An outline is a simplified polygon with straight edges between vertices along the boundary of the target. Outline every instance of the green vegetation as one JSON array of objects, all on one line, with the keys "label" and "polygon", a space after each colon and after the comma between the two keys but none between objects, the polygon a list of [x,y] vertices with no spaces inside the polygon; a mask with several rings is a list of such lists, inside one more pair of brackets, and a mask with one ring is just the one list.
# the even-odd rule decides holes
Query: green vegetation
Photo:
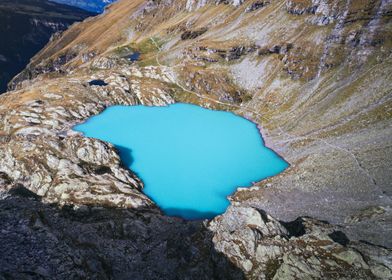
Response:
[{"label": "green vegetation", "polygon": [[245,103],[251,101],[253,97],[252,95],[248,93],[245,93],[242,95],[241,96],[242,103]]},{"label": "green vegetation", "polygon": [[147,59],[143,59],[137,62],[138,66],[142,67],[153,66],[158,66],[158,64],[156,60],[155,56]]},{"label": "green vegetation", "polygon": [[158,38],[154,38],[152,39],[156,42],[155,43],[149,38],[148,38],[138,43],[131,43],[129,47],[145,55],[148,54],[155,53],[159,51],[158,47],[160,48],[163,46],[164,42]]},{"label": "green vegetation", "polygon": [[158,47],[161,48],[165,42],[158,38],[154,38],[155,43],[149,38],[137,43],[134,42],[127,45],[120,46],[116,48],[113,52],[114,55],[120,57],[125,57],[130,55],[138,51],[141,55],[140,60],[136,62],[140,67],[153,66],[157,66],[158,64],[156,60],[156,55],[159,51]]},{"label": "green vegetation", "polygon": [[115,49],[114,52],[115,55],[121,57],[129,55],[136,51],[136,50],[129,46],[130,45],[126,45],[124,46],[120,46]]}]

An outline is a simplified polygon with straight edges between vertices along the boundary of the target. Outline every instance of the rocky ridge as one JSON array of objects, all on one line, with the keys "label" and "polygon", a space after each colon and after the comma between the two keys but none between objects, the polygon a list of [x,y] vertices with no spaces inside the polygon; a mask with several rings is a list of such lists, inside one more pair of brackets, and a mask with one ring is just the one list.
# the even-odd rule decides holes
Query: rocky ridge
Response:
[{"label": "rocky ridge", "polygon": [[94,14],[64,5],[56,4],[43,0],[23,0],[15,1],[3,0],[0,4],[0,26],[1,24],[0,35],[3,42],[0,46],[0,94],[6,91],[8,82],[17,74],[25,68],[31,58],[42,48],[47,44],[53,34],[59,33],[65,30],[74,22],[81,21]]},{"label": "rocky ridge", "polygon": [[[390,247],[391,218],[390,179],[391,93],[390,81],[391,63],[391,1],[186,1],[122,1],[110,6],[105,14],[75,26],[51,42],[32,61],[26,70],[13,81],[14,90],[0,97],[0,164],[4,237],[16,240],[22,236],[35,246],[47,246],[46,256],[62,261],[67,259],[70,270],[48,262],[45,267],[32,267],[38,254],[12,268],[9,261],[2,260],[2,277],[28,271],[47,278],[62,269],[61,279],[78,270],[78,277],[98,275],[108,279],[134,276],[160,279],[181,278],[318,279],[387,279],[391,277],[391,251],[371,243]],[[231,110],[259,124],[268,145],[280,153],[292,165],[287,171],[247,189],[240,189],[231,197],[232,205],[226,213],[207,223],[189,222],[162,216],[156,206],[141,192],[143,184],[131,171],[124,169],[113,146],[94,139],[88,139],[72,131],[72,127],[109,106],[117,104],[133,105],[138,104],[163,106],[174,102],[190,102],[214,109]],[[91,244],[87,246],[68,237],[88,233]],[[44,234],[35,232],[36,214],[41,212],[38,224],[46,224]],[[134,235],[123,235],[124,228],[134,228],[143,242],[138,243]],[[141,60],[133,63],[126,58],[135,51],[141,52]],[[150,272],[141,266],[155,267],[159,261],[165,264]],[[10,238],[16,220],[19,237]],[[64,254],[55,249],[56,241],[67,249]],[[91,265],[86,260],[92,255],[102,256]],[[105,81],[103,86],[89,85],[89,80]],[[309,216],[332,222],[328,223],[298,216]],[[10,251],[9,242],[2,242],[5,251]],[[20,199],[28,206],[29,211],[18,204]],[[19,198],[22,191],[33,198]],[[46,236],[58,236],[52,244]],[[70,209],[68,216],[59,215],[65,209]],[[13,211],[21,214],[15,219],[11,219]],[[168,237],[157,228],[174,234]],[[156,252],[146,242],[160,249]],[[152,225],[150,219],[160,221]]]}]

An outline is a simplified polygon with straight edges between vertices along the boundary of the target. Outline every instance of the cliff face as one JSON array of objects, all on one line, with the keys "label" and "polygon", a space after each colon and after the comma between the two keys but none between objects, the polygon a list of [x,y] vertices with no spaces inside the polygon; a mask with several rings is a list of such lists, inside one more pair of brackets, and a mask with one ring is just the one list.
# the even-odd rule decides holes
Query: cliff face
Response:
[{"label": "cliff face", "polygon": [[31,0],[7,1],[0,2],[0,35],[2,42],[0,46],[0,93],[6,92],[7,83],[17,74],[25,68],[29,61],[49,40],[52,34],[63,31],[70,25],[76,21],[80,21],[93,14],[74,8],[49,2],[44,0]]},{"label": "cliff face", "polygon": [[[0,169],[4,194],[22,186],[48,202],[91,209],[84,213],[91,223],[100,223],[107,238],[116,236],[117,226],[122,227],[136,215],[151,217],[137,219],[141,236],[151,236],[152,225],[145,220],[160,219],[159,228],[172,228],[173,223],[191,225],[179,220],[162,217],[151,201],[141,193],[142,183],[132,172],[123,168],[113,146],[94,139],[87,139],[73,132],[72,126],[103,110],[107,106],[118,104],[164,105],[175,102],[191,102],[208,108],[229,110],[246,117],[260,125],[267,144],[283,156],[292,165],[287,171],[247,189],[236,192],[231,198],[233,206],[223,215],[204,225],[199,224],[184,237],[186,256],[169,253],[178,250],[165,236],[159,255],[165,254],[164,261],[173,260],[181,266],[167,266],[171,273],[155,272],[155,278],[170,275],[220,277],[265,279],[296,278],[387,278],[391,276],[390,250],[355,241],[362,240],[390,247],[391,220],[391,98],[392,2],[387,0],[371,1],[330,0],[218,1],[122,1],[110,6],[105,14],[73,26],[46,46],[12,82],[13,91],[0,97]],[[95,238],[93,251],[105,255],[99,260],[108,278],[118,276],[121,261],[134,269],[141,259],[131,262],[122,249],[104,249],[98,232],[84,223],[80,231],[88,230]],[[115,208],[106,212],[110,216],[116,211],[124,213],[111,230],[103,226],[112,219],[103,220],[88,211],[98,206]],[[300,216],[309,216],[339,225],[334,226],[306,218],[282,224],[259,209],[263,209],[279,220],[290,221]],[[134,243],[129,236],[123,239],[136,251],[146,250],[142,243]],[[71,241],[63,245],[78,248],[82,258],[88,258],[87,251]],[[103,79],[108,86],[88,86],[91,79]],[[136,51],[141,53],[140,61],[132,62],[127,58]],[[52,232],[58,218],[50,218],[46,231]],[[43,206],[34,205],[50,217],[58,217]],[[207,272],[201,259],[212,253]],[[56,230],[55,236],[69,236],[69,231]],[[91,273],[91,266],[82,266],[83,273]],[[147,254],[149,264],[154,266],[154,258]],[[3,203],[12,203],[12,196],[5,199]],[[70,225],[62,220],[63,228]]]}]

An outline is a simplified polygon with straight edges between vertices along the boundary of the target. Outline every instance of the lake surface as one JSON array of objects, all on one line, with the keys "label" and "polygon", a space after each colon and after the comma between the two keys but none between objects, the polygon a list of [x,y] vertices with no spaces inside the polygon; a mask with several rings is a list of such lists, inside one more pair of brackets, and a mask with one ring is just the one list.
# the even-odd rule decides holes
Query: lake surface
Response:
[{"label": "lake surface", "polygon": [[144,193],[152,199],[167,215],[178,216],[188,219],[211,218],[224,212],[230,203],[226,197],[234,192],[239,186],[249,186],[254,182],[278,174],[288,167],[288,163],[271,150],[265,147],[257,126],[253,123],[232,113],[205,109],[194,105],[178,103],[167,107],[128,106],[116,106],[110,107],[100,114],[91,118],[87,122],[73,127],[77,131],[82,132],[85,136],[100,139],[114,144],[119,151],[123,163],[136,173],[145,183]]},{"label": "lake surface", "polygon": [[139,60],[141,53],[139,52],[136,52],[132,53],[132,54],[128,56],[128,60],[132,62],[137,61]]},{"label": "lake surface", "polygon": [[90,86],[105,86],[109,85],[103,80],[97,79],[93,80],[92,79],[89,83]]}]

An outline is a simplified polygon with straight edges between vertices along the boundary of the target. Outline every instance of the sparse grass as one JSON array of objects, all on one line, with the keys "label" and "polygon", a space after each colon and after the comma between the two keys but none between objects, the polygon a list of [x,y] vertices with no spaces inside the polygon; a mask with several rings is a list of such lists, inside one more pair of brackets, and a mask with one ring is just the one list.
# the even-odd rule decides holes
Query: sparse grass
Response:
[{"label": "sparse grass", "polygon": [[192,103],[199,104],[199,98],[196,97],[196,96],[189,93],[185,91],[176,85],[173,85],[172,92],[172,97],[177,101],[175,102],[188,103]]},{"label": "sparse grass", "polygon": [[247,93],[246,93],[241,96],[242,102],[243,103],[245,103],[250,101],[254,98],[253,97],[251,94]]},{"label": "sparse grass", "polygon": [[117,47],[114,51],[114,54],[121,57],[128,55],[136,51],[131,47],[127,45],[123,46],[121,46]]},{"label": "sparse grass", "polygon": [[[208,107],[214,110],[229,111],[233,112],[235,108],[231,107],[232,106],[220,104],[210,100],[206,100],[186,91],[185,91],[176,85],[173,85],[172,92],[172,96],[175,100],[177,102],[185,103],[189,103],[197,105],[204,107],[208,104],[210,105]],[[211,98],[211,96],[208,97]]]},{"label": "sparse grass", "polygon": [[266,273],[265,271],[266,279],[268,280],[272,280],[275,275],[277,271],[281,265],[282,264],[282,260],[276,259],[270,259],[272,260],[268,260],[266,264]]},{"label": "sparse grass", "polygon": [[99,71],[100,69],[99,68],[94,66],[90,66],[89,70],[94,73]]},{"label": "sparse grass", "polygon": [[[140,67],[153,66],[157,66],[156,55],[159,50],[155,44],[148,38],[138,43],[135,42],[130,44],[117,47],[113,52],[117,56],[122,57],[126,56],[138,51],[141,55],[140,60],[136,62]],[[159,47],[160,47],[165,43],[158,38],[153,38]]]},{"label": "sparse grass", "polygon": [[[149,54],[158,52],[159,50],[155,44],[154,44],[150,38],[147,38],[145,39],[139,43],[134,43],[130,45],[142,54]],[[161,39],[157,38],[153,38],[160,49],[162,47],[164,43]]]},{"label": "sparse grass", "polygon": [[158,64],[155,57],[151,57],[153,58],[143,59],[139,61],[137,61],[138,66],[141,67],[154,66],[158,66]]}]

